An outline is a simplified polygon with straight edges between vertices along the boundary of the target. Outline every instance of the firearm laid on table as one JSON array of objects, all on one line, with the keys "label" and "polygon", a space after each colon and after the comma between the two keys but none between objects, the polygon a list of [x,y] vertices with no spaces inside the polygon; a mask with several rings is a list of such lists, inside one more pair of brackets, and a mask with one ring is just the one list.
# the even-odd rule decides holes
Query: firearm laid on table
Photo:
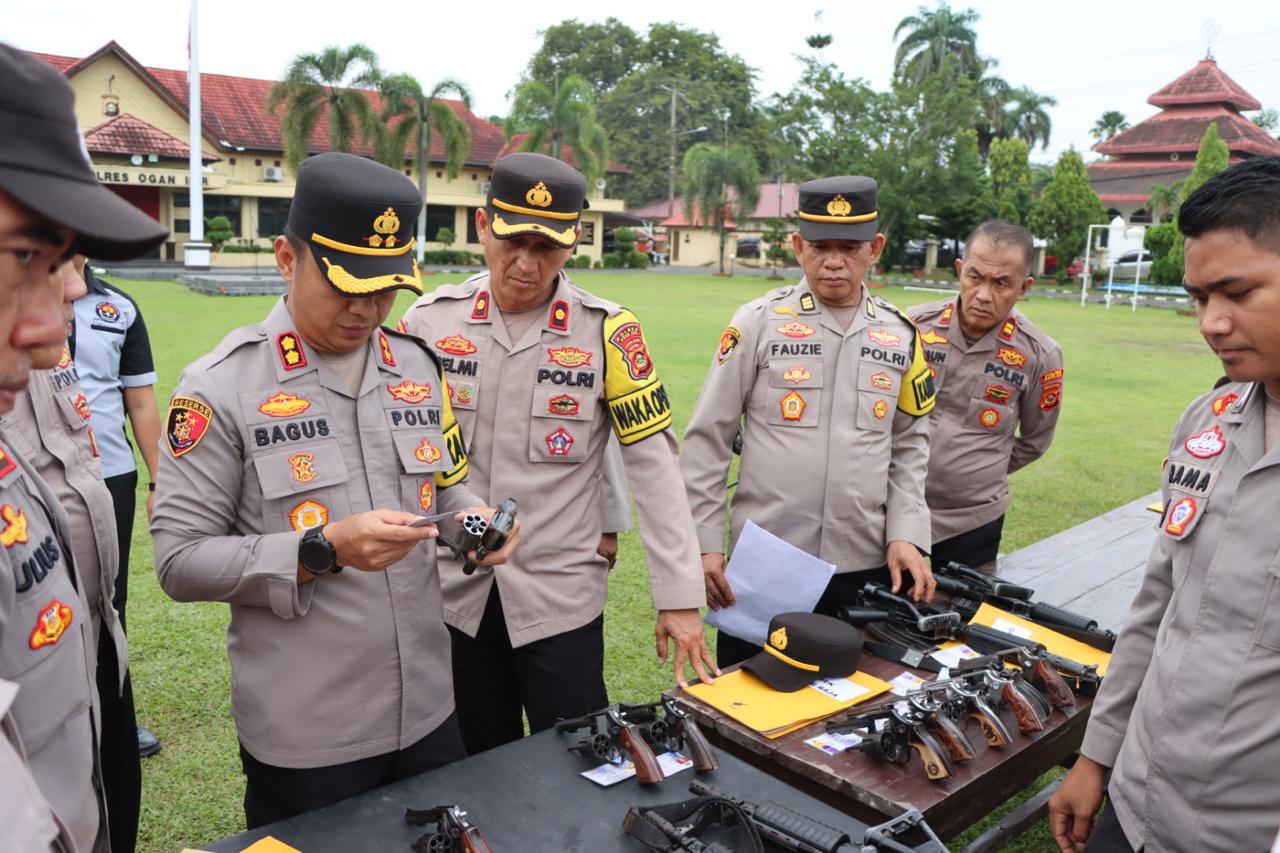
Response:
[{"label": "firearm laid on table", "polygon": [[[946,849],[917,810],[913,809],[882,824],[867,828],[859,839],[776,803],[755,803],[720,791],[696,780],[688,789],[698,797],[682,802],[657,806],[632,806],[623,819],[624,832],[654,850],[699,853],[764,853],[764,840],[796,853],[945,853]],[[704,842],[698,836],[713,828],[730,830],[736,834],[735,843]],[[914,847],[898,840],[912,833],[924,840]]]},{"label": "firearm laid on table", "polygon": [[950,594],[952,608],[968,621],[984,602],[1017,616],[1027,619],[1104,651],[1112,652],[1117,637],[1113,632],[1099,628],[1097,621],[1086,616],[1051,604],[1031,601],[1034,591],[1027,587],[1014,584],[953,561],[933,570],[938,588]]},{"label": "firearm laid on table", "polygon": [[[693,718],[670,697],[664,697],[661,702],[635,705],[621,704],[617,705],[624,720],[637,726],[645,740],[656,752],[676,751],[686,755],[690,758],[696,771],[703,772],[718,769],[719,762],[704,735]],[[661,716],[657,713],[660,706],[663,712]]]},{"label": "firearm laid on table", "polygon": [[616,704],[578,718],[558,720],[554,727],[561,734],[589,729],[587,736],[568,750],[577,752],[587,758],[621,766],[629,758],[634,763],[637,781],[642,784],[655,784],[663,779],[664,775],[653,751],[647,742],[638,724],[626,718],[626,706]]},{"label": "firearm laid on table", "polygon": [[891,593],[885,585],[871,581],[858,595],[857,606],[840,608],[836,616],[867,631],[874,637],[863,647],[880,658],[939,673],[943,666],[931,655],[938,651],[940,642],[958,640],[983,653],[990,654],[1018,646],[1048,666],[1037,669],[1036,678],[1043,684],[1042,675],[1051,669],[1057,672],[1079,693],[1094,695],[1101,681],[1096,665],[1088,665],[1048,652],[1043,645],[987,626],[966,624],[963,616],[955,611],[945,611],[933,606],[914,603],[902,596]]},{"label": "firearm laid on table", "polygon": [[420,853],[450,853],[455,850],[464,853],[491,853],[491,849],[478,828],[469,822],[467,812],[456,805],[447,805],[428,809],[406,809],[405,821],[411,825],[420,826],[432,825],[434,829],[420,837],[411,847]]}]

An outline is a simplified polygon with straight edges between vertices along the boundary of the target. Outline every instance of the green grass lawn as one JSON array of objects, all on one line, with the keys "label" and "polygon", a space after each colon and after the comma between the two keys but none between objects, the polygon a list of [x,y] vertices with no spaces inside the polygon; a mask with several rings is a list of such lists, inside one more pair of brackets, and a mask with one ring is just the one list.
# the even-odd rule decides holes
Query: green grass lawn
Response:
[{"label": "green grass lawn", "polygon": [[[1033,297],[1022,309],[1064,347],[1066,361],[1066,390],[1056,443],[1043,459],[1013,476],[1013,502],[1005,525],[1004,550],[1015,550],[1156,489],[1169,433],[1188,401],[1211,386],[1221,370],[1199,337],[1194,319],[1168,310],[1113,308]],[[154,578],[153,555],[140,493],[131,569],[129,618],[134,686],[140,720],[163,738],[163,752],[144,761],[144,797],[139,850],[168,852],[243,830],[243,782],[228,704],[230,674],[224,645],[228,608],[220,604],[177,604],[162,594]],[[592,292],[628,305],[644,323],[657,366],[669,387],[678,433],[682,433],[720,334],[736,307],[778,284],[762,278],[623,274],[577,270],[574,279]],[[229,329],[263,319],[275,298],[201,296],[173,283],[117,280],[139,303],[146,318],[159,373],[158,395],[163,409],[183,367],[213,347]],[[622,555],[613,574],[606,620],[606,676],[612,700],[650,701],[673,682],[669,668],[658,666],[654,653],[653,613],[640,540],[634,532],[622,536]],[[1036,851],[1057,849],[1042,827],[1024,836],[1013,849]],[[889,286],[876,292],[903,307],[934,297]],[[428,287],[462,280],[460,274],[429,277]],[[402,294],[391,316],[392,324],[412,300]]]}]

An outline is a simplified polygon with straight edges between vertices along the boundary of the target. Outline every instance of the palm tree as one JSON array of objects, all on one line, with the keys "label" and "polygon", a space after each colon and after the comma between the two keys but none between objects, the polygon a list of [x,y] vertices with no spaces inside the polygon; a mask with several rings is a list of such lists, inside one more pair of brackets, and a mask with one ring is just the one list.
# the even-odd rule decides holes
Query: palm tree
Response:
[{"label": "palm tree", "polygon": [[1181,202],[1182,181],[1171,184],[1152,183],[1148,189],[1148,205],[1154,221],[1158,222],[1162,220],[1165,213],[1171,213],[1177,209]]},{"label": "palm tree", "polygon": [[1009,83],[995,73],[987,73],[996,66],[994,60],[980,59],[973,72],[976,76],[975,91],[977,106],[974,127],[978,134],[979,153],[985,162],[991,143],[994,139],[1006,137],[1007,109],[1012,89]]},{"label": "palm tree", "polygon": [[511,113],[503,124],[508,140],[520,133],[527,134],[521,146],[522,151],[540,151],[547,147],[551,157],[562,159],[562,146],[572,146],[580,170],[591,184],[603,175],[607,164],[607,139],[604,130],[596,120],[594,95],[590,84],[579,75],[569,75],[553,88],[538,80],[527,80],[516,87]]},{"label": "palm tree", "polygon": [[350,152],[358,135],[367,139],[375,137],[376,125],[365,90],[376,86],[380,78],[377,56],[369,47],[358,43],[347,47],[329,46],[320,53],[299,54],[291,62],[283,79],[272,87],[266,103],[267,112],[275,113],[284,104],[285,112],[282,120],[284,160],[294,173],[309,153],[312,132],[324,109],[328,107],[329,137],[333,150]]},{"label": "palm tree", "polygon": [[384,104],[380,137],[375,152],[375,160],[399,169],[404,163],[406,146],[411,136],[415,144],[420,193],[424,204],[417,223],[417,257],[420,264],[425,260],[426,227],[429,154],[432,130],[439,134],[445,157],[445,173],[451,180],[460,174],[469,146],[469,130],[467,124],[441,97],[452,92],[469,110],[471,101],[469,90],[460,82],[450,77],[442,80],[426,93],[415,78],[406,73],[383,79],[380,93]]},{"label": "palm tree", "polygon": [[1052,121],[1045,108],[1055,106],[1057,102],[1053,97],[1039,94],[1027,87],[1018,87],[1010,92],[1012,104],[1006,120],[1010,135],[1026,140],[1030,148],[1034,148],[1038,141],[1044,149],[1048,147],[1052,126]]},{"label": "palm tree", "polygon": [[714,216],[719,231],[720,245],[720,273],[724,274],[724,258],[726,238],[726,222],[729,204],[728,192],[730,188],[736,193],[738,211],[744,215],[752,213],[759,199],[759,174],[755,155],[744,145],[722,146],[702,141],[689,148],[682,162],[684,210],[685,217],[692,225],[694,221],[695,207],[704,225]]},{"label": "palm tree", "polygon": [[1098,141],[1108,140],[1116,134],[1128,128],[1129,124],[1124,114],[1115,110],[1108,110],[1099,118],[1089,133]]},{"label": "palm tree", "polygon": [[976,35],[972,26],[980,17],[972,8],[954,12],[947,3],[941,2],[935,10],[920,6],[916,15],[904,17],[894,30],[894,40],[905,33],[898,47],[894,62],[895,70],[905,81],[917,85],[940,68],[948,55],[959,58],[961,71],[967,72],[977,64]]}]

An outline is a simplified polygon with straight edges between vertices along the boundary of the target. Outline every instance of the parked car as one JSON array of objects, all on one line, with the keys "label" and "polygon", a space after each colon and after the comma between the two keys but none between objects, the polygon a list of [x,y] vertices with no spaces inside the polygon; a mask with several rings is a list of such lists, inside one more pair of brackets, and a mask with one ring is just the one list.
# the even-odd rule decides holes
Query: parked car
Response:
[{"label": "parked car", "polygon": [[1122,253],[1116,258],[1114,266],[1114,280],[1118,282],[1133,282],[1136,273],[1139,281],[1146,281],[1150,279],[1151,266],[1153,259],[1152,253],[1148,250],[1132,250]]},{"label": "parked car", "polygon": [[[950,269],[954,267],[954,261],[963,256],[963,244],[953,239],[944,239],[939,241],[937,256],[937,264],[939,268]],[[923,268],[926,256],[925,240],[907,240],[904,251],[904,263],[907,268]]]}]

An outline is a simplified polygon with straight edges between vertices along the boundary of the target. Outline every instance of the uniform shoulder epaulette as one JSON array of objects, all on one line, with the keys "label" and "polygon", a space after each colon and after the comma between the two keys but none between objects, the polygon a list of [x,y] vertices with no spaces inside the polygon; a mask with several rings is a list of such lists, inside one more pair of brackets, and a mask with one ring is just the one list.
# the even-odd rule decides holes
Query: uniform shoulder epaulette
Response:
[{"label": "uniform shoulder epaulette", "polygon": [[569,288],[570,292],[575,295],[578,300],[584,307],[604,311],[608,317],[613,317],[625,309],[619,304],[592,294],[570,283]]},{"label": "uniform shoulder epaulette", "polygon": [[793,296],[798,288],[798,284],[789,284],[782,287],[768,291],[755,299],[745,304],[743,308],[754,311],[762,310],[773,303]]},{"label": "uniform shoulder epaulette", "polygon": [[418,336],[408,332],[392,328],[384,325],[380,329],[387,335],[413,343],[422,348],[427,354],[435,366],[437,371],[442,369],[442,365],[437,354],[431,346],[424,340]]},{"label": "uniform shoulder epaulette", "polygon": [[884,310],[896,316],[913,329],[915,329],[915,323],[904,310],[882,298],[878,296],[872,296],[871,301]]},{"label": "uniform shoulder epaulette", "polygon": [[913,306],[907,310],[907,316],[911,318],[912,312],[916,313],[917,317],[913,322],[927,322],[941,315],[944,310],[954,297],[950,297],[943,299],[934,301]]},{"label": "uniform shoulder epaulette", "polygon": [[218,365],[227,359],[238,350],[246,346],[267,341],[267,335],[265,329],[260,325],[251,325],[237,328],[228,333],[208,354],[194,362],[188,369],[199,366],[203,369],[209,369]]},{"label": "uniform shoulder epaulette", "polygon": [[442,299],[462,299],[472,297],[478,289],[478,279],[486,273],[479,273],[460,283],[454,284],[442,284],[430,293],[423,295],[422,304],[430,304]]}]

